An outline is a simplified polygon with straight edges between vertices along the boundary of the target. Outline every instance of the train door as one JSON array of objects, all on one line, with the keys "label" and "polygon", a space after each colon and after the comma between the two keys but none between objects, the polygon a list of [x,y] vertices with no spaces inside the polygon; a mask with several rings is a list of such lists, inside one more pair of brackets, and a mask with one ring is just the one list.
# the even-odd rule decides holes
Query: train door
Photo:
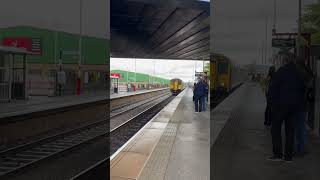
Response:
[{"label": "train door", "polygon": [[176,81],[175,79],[174,84],[174,90],[178,90],[178,84],[179,84],[177,79]]},{"label": "train door", "polygon": [[210,63],[210,88],[211,92],[215,89],[216,85],[217,78],[217,74],[216,61],[215,60],[211,60]]},{"label": "train door", "polygon": [[218,76],[218,80],[219,84],[217,84],[217,88],[218,88],[225,92],[228,91],[229,83],[229,64],[227,60],[220,60],[219,59],[217,68]]},{"label": "train door", "polygon": [[181,91],[182,89],[182,81],[180,80],[178,80],[178,90]]},{"label": "train door", "polygon": [[232,80],[231,82],[232,78],[231,80],[232,76],[232,67],[231,62],[229,59],[227,62],[228,71],[227,69],[227,91],[229,92],[230,91],[232,87],[231,88],[232,84]]},{"label": "train door", "polygon": [[11,99],[11,81],[10,68],[11,70],[9,56],[7,56],[4,54],[0,54],[0,102],[3,101],[10,101]]}]

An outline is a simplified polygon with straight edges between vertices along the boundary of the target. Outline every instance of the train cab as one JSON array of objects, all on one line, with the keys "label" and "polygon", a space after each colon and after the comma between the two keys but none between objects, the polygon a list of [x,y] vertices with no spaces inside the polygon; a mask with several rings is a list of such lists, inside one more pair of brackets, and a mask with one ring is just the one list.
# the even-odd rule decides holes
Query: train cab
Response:
[{"label": "train cab", "polygon": [[184,86],[182,80],[180,79],[174,78],[176,79],[171,79],[170,82],[170,90],[172,94],[172,95],[176,95],[178,94],[183,90]]}]

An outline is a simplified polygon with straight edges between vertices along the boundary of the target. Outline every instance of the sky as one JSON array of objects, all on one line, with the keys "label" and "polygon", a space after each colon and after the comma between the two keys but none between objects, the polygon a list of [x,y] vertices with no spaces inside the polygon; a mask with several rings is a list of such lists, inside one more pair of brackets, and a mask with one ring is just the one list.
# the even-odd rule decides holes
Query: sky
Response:
[{"label": "sky", "polygon": [[136,72],[148,74],[169,79],[175,78],[179,78],[186,82],[194,80],[194,72],[196,68],[196,72],[203,71],[203,61],[178,60],[162,60],[140,59],[136,59],[136,67],[135,64],[135,60],[130,58],[131,59],[119,58],[110,58],[110,70],[123,70],[135,72],[135,66],[136,68]]},{"label": "sky", "polygon": [[[267,31],[267,37],[268,35],[267,44],[268,55],[270,58],[272,54],[271,43],[271,37],[273,21],[274,0],[211,0],[211,32],[210,36],[211,40],[211,52],[222,53],[230,57],[233,62],[240,64],[249,64],[256,60],[258,65],[261,61],[261,52],[263,41],[265,41],[266,27],[266,22],[268,22]],[[298,0],[276,0],[277,7],[276,26],[277,32],[297,32],[298,4]],[[316,0],[302,0],[302,6],[316,2]]]},{"label": "sky", "polygon": [[[262,44],[265,39],[266,23],[266,19],[268,19],[268,56],[270,57],[272,53],[271,44],[271,26],[273,23],[273,4],[274,0],[211,0],[211,10],[210,14],[211,22],[211,52],[223,53],[230,57],[231,60],[239,64],[249,64],[255,61],[260,62]],[[21,25],[26,25],[49,29],[64,31],[72,33],[80,33],[80,28],[79,24],[80,20],[80,4],[81,0],[1,0],[0,13],[0,28]],[[83,27],[83,34],[103,38],[110,38],[110,30],[109,26],[110,22],[110,0],[82,0],[83,6]],[[295,32],[297,28],[298,0],[277,0],[277,32]],[[302,4],[304,5],[316,2],[316,0],[302,0]]]},{"label": "sky", "polygon": [[84,35],[87,35],[102,38],[106,38],[110,39],[110,32],[109,28],[110,20],[109,6],[110,0],[5,0],[1,0],[0,13],[0,28],[22,25],[25,25],[54,30],[58,30],[73,33],[80,33],[80,2],[82,1],[82,25],[82,30]]}]

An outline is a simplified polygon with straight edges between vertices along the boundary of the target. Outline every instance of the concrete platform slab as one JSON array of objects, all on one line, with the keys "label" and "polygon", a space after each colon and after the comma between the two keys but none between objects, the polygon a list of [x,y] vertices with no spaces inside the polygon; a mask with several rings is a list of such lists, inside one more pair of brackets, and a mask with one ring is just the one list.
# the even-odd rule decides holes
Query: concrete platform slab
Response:
[{"label": "concrete platform slab", "polygon": [[[209,159],[210,155],[210,113],[209,111],[198,113],[194,113],[194,105],[192,99],[192,89],[187,89],[180,94],[169,104],[149,123],[145,127],[127,146],[112,162],[118,166],[122,164],[126,164],[126,167],[136,165],[131,161],[127,161],[124,154],[127,152],[136,153],[140,153],[148,156],[144,163],[144,166],[140,169],[140,173],[136,177],[130,176],[127,173],[118,171],[112,165],[111,172],[111,179],[116,179],[113,177],[130,178],[140,180],[183,180],[189,179],[191,178],[197,180],[209,180],[210,174],[210,163]],[[158,132],[157,134],[154,130]]]},{"label": "concrete platform slab", "polygon": [[122,158],[117,164],[112,167],[112,172],[111,176],[116,177],[129,178],[134,179],[137,177],[147,158],[147,155],[139,153],[131,152],[125,152]]},{"label": "concrete platform slab", "polygon": [[223,180],[230,179],[245,180],[249,179],[266,180],[314,180],[319,179],[320,175],[319,169],[320,155],[320,138],[309,134],[308,141],[309,154],[302,158],[294,158],[292,163],[278,162],[267,161],[267,159],[272,153],[272,146],[270,130],[265,128],[263,124],[264,120],[264,111],[266,105],[264,95],[259,86],[254,83],[247,83],[234,93],[233,99],[229,99],[230,102],[242,102],[236,105],[239,107],[234,107],[229,118],[226,123],[215,128],[220,134],[216,136],[217,132],[213,134],[217,137],[215,142],[211,148],[211,169],[212,179]]},{"label": "concrete platform slab", "polygon": [[155,147],[139,177],[136,179],[141,180],[153,179],[154,180],[171,180],[200,179],[200,180],[204,179],[208,180],[210,176],[210,160],[209,162],[210,153],[209,149],[210,145],[210,131],[209,127],[210,121],[209,112],[194,113],[194,107],[192,99],[192,89],[186,89],[185,93],[162,135],[158,143]]}]

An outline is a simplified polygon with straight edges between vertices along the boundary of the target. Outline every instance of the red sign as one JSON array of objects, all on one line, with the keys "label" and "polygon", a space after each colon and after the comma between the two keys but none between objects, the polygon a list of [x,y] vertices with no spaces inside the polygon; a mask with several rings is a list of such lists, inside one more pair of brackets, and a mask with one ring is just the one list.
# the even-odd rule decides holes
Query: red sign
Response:
[{"label": "red sign", "polygon": [[111,73],[111,77],[121,78],[119,77],[121,77],[120,73]]},{"label": "red sign", "polygon": [[2,44],[5,46],[11,46],[19,48],[23,48],[37,55],[41,55],[42,54],[41,41],[39,38],[36,38],[20,37],[15,38],[7,37],[5,39],[4,37]]}]

